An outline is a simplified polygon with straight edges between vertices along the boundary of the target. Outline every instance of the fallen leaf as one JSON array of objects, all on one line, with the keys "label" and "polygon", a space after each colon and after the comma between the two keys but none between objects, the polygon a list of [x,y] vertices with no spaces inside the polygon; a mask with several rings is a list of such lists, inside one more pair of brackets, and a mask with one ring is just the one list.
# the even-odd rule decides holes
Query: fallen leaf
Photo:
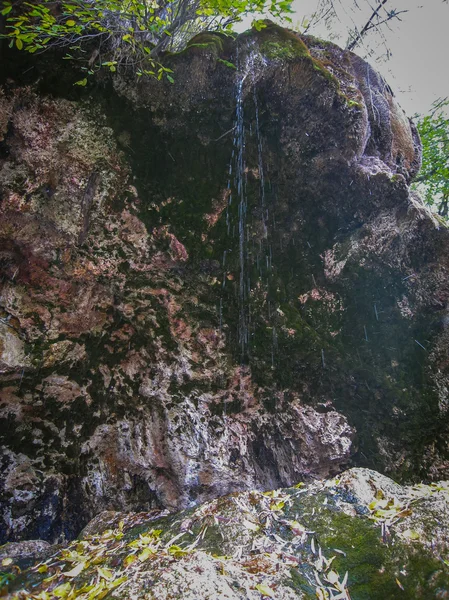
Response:
[{"label": "fallen leaf", "polygon": [[328,572],[325,577],[326,577],[327,581],[333,585],[339,582],[339,577],[337,573],[334,571],[332,570]]},{"label": "fallen leaf", "polygon": [[413,541],[416,540],[418,540],[420,537],[419,533],[417,531],[409,529],[408,529],[404,531],[403,531],[401,535],[405,538]]},{"label": "fallen leaf", "polygon": [[97,571],[101,578],[105,579],[105,580],[109,581],[114,578],[114,574],[112,570],[105,568],[98,567],[97,570]]},{"label": "fallen leaf", "polygon": [[124,567],[127,567],[134,563],[138,558],[136,554],[130,554],[124,559],[123,564]]},{"label": "fallen leaf", "polygon": [[148,558],[156,553],[156,551],[152,548],[147,547],[142,550],[143,551],[139,553],[138,558],[140,562],[143,562],[147,560]]},{"label": "fallen leaf", "polygon": [[265,584],[258,584],[254,587],[264,596],[266,596],[271,598],[275,598],[275,595],[274,590],[267,585]]},{"label": "fallen leaf", "polygon": [[257,532],[258,530],[259,532],[260,527],[254,523],[245,519],[243,519],[242,523],[244,527],[251,531]]},{"label": "fallen leaf", "polygon": [[396,578],[395,580],[400,589],[404,591],[404,588],[399,580]]},{"label": "fallen leaf", "polygon": [[188,551],[184,549],[177,545],[171,545],[168,550],[169,554],[175,557],[175,558],[179,558],[188,554]]},{"label": "fallen leaf", "polygon": [[70,583],[66,583],[58,586],[54,589],[52,591],[52,595],[57,597],[58,598],[66,598],[70,592],[71,591],[71,587]]},{"label": "fallen leaf", "polygon": [[80,562],[79,564],[74,567],[74,568],[67,572],[63,572],[62,575],[69,577],[75,577],[79,575],[84,569],[86,567],[86,563],[84,562]]}]

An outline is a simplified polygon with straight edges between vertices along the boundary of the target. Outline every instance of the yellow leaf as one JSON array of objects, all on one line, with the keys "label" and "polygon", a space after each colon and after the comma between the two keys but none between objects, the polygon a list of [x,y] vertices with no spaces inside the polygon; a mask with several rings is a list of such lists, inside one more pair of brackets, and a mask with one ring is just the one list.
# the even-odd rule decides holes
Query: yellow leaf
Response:
[{"label": "yellow leaf", "polygon": [[17,38],[16,39],[16,43],[15,41],[17,49],[22,50],[23,48],[23,43],[21,39]]},{"label": "yellow leaf", "polygon": [[[105,593],[104,591],[105,589],[105,582],[106,581],[102,580],[100,582],[93,586],[89,593],[88,600],[98,600],[98,598],[102,598]],[[106,592],[107,594],[109,590],[107,588]]]},{"label": "yellow leaf", "polygon": [[47,572],[48,570],[48,566],[45,564],[41,564],[37,569],[38,572],[42,574]]},{"label": "yellow leaf", "polygon": [[1,565],[5,567],[11,565],[13,563],[13,559],[11,558],[3,558]]},{"label": "yellow leaf", "polygon": [[188,551],[184,550],[184,549],[177,545],[171,545],[168,550],[169,554],[175,557],[175,558],[179,558],[188,554]]},{"label": "yellow leaf", "polygon": [[271,598],[275,598],[275,595],[274,590],[267,585],[265,584],[258,584],[254,587],[264,596],[266,596]]},{"label": "yellow leaf", "polygon": [[130,555],[129,555],[124,559],[123,564],[124,567],[127,567],[134,563],[138,558],[136,554],[132,554]]},{"label": "yellow leaf", "polygon": [[138,558],[140,562],[142,562],[146,561],[148,558],[156,553],[154,549],[152,548],[145,548],[139,553]]},{"label": "yellow leaf", "polygon": [[395,580],[400,589],[404,591],[404,588],[399,580],[396,578]]},{"label": "yellow leaf", "polygon": [[128,578],[127,576],[123,576],[115,580],[110,584],[109,585],[109,590],[114,589],[122,584],[128,580]]},{"label": "yellow leaf", "polygon": [[66,583],[56,587],[56,588],[52,590],[52,594],[58,598],[66,598],[70,592],[71,591],[71,587],[70,583]]}]

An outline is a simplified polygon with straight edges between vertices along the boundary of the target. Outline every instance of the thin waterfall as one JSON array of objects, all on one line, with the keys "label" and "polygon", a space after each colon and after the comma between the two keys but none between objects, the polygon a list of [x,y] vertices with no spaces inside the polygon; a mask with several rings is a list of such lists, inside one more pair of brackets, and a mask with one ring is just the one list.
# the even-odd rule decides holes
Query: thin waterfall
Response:
[{"label": "thin waterfall", "polygon": [[238,230],[239,252],[239,319],[238,338],[242,362],[247,355],[249,340],[249,313],[248,308],[250,284],[249,278],[247,272],[247,213],[248,201],[247,203],[245,152],[245,135],[243,101],[243,84],[248,74],[248,70],[237,83],[236,98],[236,124],[234,141],[236,148],[236,159],[235,186],[237,191],[238,203]]},{"label": "thin waterfall", "polygon": [[[251,352],[251,331],[257,324],[252,322],[250,306],[252,282],[259,290],[265,288],[264,292],[268,298],[270,280],[273,267],[272,247],[269,241],[268,224],[271,217],[266,204],[266,184],[263,160],[263,145],[260,124],[260,113],[253,73],[256,62],[260,57],[249,49],[243,69],[240,68],[239,55],[237,58],[238,76],[235,87],[235,100],[236,104],[234,128],[233,149],[228,170],[228,201],[226,211],[226,227],[229,238],[234,238],[238,244],[238,264],[239,276],[237,293],[238,307],[238,325],[237,338],[242,366],[247,361]],[[249,227],[256,224],[249,222],[248,201],[248,188],[246,154],[247,136],[254,138],[256,144],[259,180],[259,206],[257,211],[261,222],[254,231],[262,231],[256,244]],[[253,88],[253,100],[255,117],[252,129],[245,129],[244,99],[245,83],[249,75]],[[222,268],[223,272],[222,295],[228,279],[227,262],[229,249],[223,252]],[[220,331],[222,331],[223,319],[223,296],[219,307]],[[270,321],[274,314],[268,301],[268,320]],[[273,354],[276,350],[277,343],[275,337],[272,342]]]},{"label": "thin waterfall", "polygon": [[254,105],[255,107],[256,133],[258,152],[258,164],[260,184],[260,205],[262,222],[264,238],[266,239],[268,234],[266,221],[268,218],[268,210],[265,209],[265,182],[263,164],[262,155],[263,157],[263,150],[262,139],[260,131],[259,116],[259,109],[256,90],[256,86],[254,84],[253,91]]}]

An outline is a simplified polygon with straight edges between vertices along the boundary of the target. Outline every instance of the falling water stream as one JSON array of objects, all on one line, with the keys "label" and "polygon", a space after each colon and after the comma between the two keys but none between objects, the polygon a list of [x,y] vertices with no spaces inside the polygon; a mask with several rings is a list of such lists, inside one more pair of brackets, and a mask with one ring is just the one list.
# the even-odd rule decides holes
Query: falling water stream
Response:
[{"label": "falling water stream", "polygon": [[[268,298],[272,263],[272,246],[269,242],[268,224],[270,215],[266,203],[266,183],[263,162],[263,147],[260,122],[260,114],[254,75],[260,55],[250,48],[245,57],[244,65],[241,65],[237,55],[237,79],[235,87],[235,99],[236,105],[233,144],[233,149],[229,164],[227,188],[228,192],[228,202],[226,210],[226,226],[228,238],[236,240],[238,249],[238,327],[237,336],[242,370],[249,360],[251,353],[252,330],[256,325],[251,322],[251,302],[252,284],[257,286],[267,299],[267,321],[271,322],[274,316],[274,312]],[[249,191],[247,161],[247,143],[253,136],[257,147],[257,155],[259,187],[259,207],[252,207],[251,218],[259,214],[260,224],[251,222],[249,218]],[[248,79],[253,88],[254,118],[254,128],[245,128],[244,100],[245,83]],[[233,251],[229,249],[223,251],[222,264],[223,275],[222,284],[222,296],[220,300],[219,311],[220,332],[223,327],[223,296],[228,276],[229,253]],[[271,346],[271,362],[274,369],[277,347],[277,334],[273,326]],[[249,234],[254,228],[261,233],[255,241]],[[243,392],[243,379],[240,387]]]},{"label": "falling water stream", "polygon": [[243,361],[248,351],[249,337],[249,313],[248,309],[250,286],[247,274],[247,210],[248,206],[246,173],[245,164],[245,134],[243,104],[243,84],[248,74],[248,70],[237,83],[236,106],[236,123],[234,143],[236,145],[237,153],[235,180],[235,186],[237,190],[238,202],[238,233],[239,255],[239,266],[240,270],[239,279],[239,320],[238,337],[242,361]]}]

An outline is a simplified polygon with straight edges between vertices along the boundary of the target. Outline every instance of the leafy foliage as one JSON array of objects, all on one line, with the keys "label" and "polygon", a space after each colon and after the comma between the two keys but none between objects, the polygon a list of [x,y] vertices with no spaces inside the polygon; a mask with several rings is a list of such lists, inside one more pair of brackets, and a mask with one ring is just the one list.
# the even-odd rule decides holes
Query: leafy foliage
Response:
[{"label": "leafy foliage", "polygon": [[[183,48],[194,35],[206,29],[228,32],[234,23],[249,13],[266,11],[274,17],[285,16],[291,11],[289,0],[95,0],[81,0],[29,2],[6,0],[0,13],[7,18],[7,32],[3,37],[10,38],[10,45],[30,53],[41,52],[49,48],[68,48],[66,58],[80,62],[87,75],[91,75],[100,68],[106,68],[113,72],[120,66],[130,66],[139,76],[148,75],[160,79],[165,76],[172,83],[171,71],[161,64],[161,55],[165,50],[177,51]],[[82,86],[88,82],[85,78],[77,83]]]},{"label": "leafy foliage", "polygon": [[442,217],[448,218],[449,214],[449,119],[445,110],[449,105],[449,99],[435,101],[430,114],[420,118],[417,122],[418,131],[421,137],[423,149],[423,160],[421,172],[415,183],[416,188],[423,192],[425,202],[430,206],[435,208]]}]

